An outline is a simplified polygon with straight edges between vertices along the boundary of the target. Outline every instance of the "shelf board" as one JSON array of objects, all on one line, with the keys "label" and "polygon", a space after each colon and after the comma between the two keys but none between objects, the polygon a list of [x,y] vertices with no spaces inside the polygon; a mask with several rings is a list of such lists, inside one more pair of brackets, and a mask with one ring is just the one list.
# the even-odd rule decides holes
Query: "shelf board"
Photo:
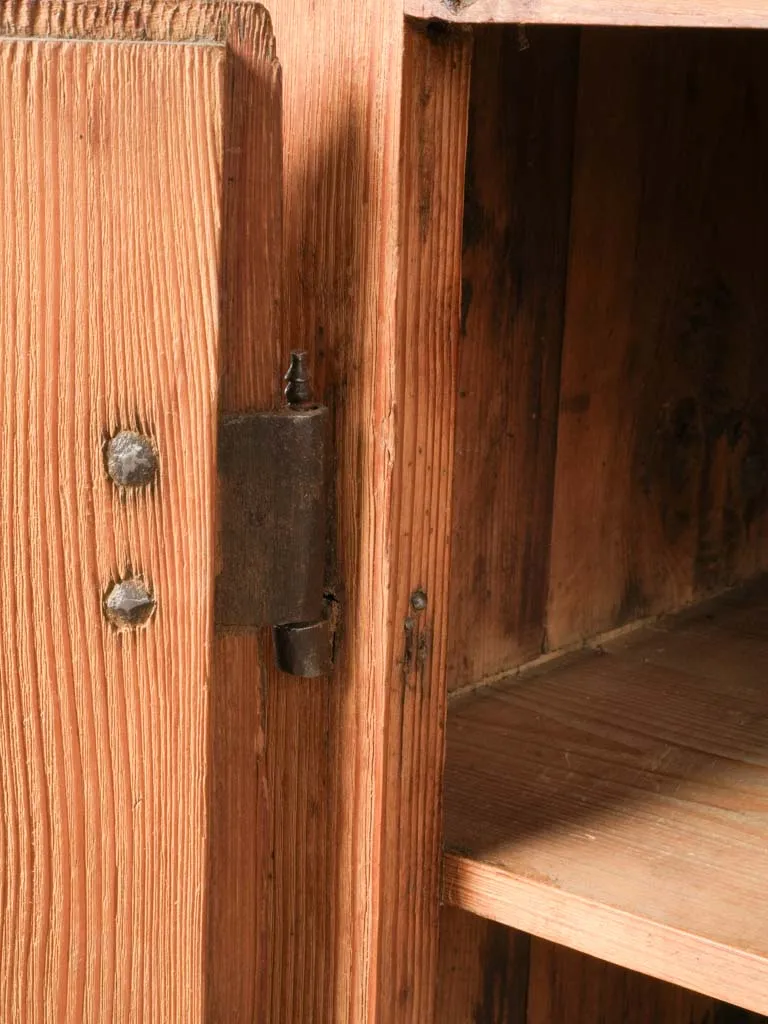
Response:
[{"label": "shelf board", "polygon": [[449,710],[445,797],[444,899],[447,903],[615,963],[759,1012],[768,1013],[768,634],[768,588],[764,583],[607,642],[602,647],[568,655],[530,672],[455,698]]},{"label": "shelf board", "polygon": [[746,3],[735,0],[699,0],[698,4],[689,0],[626,0],[610,3],[605,0],[405,0],[404,13],[415,18],[474,24],[491,23],[605,25],[661,27],[768,28],[768,0],[750,0]]}]

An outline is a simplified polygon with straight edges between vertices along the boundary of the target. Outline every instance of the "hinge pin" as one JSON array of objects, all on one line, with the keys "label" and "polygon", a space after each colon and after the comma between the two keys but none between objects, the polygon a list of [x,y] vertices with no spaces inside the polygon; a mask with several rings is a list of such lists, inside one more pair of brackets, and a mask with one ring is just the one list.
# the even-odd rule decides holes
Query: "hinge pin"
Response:
[{"label": "hinge pin", "polygon": [[285,383],[284,396],[289,406],[296,407],[311,404],[313,400],[311,381],[309,370],[308,355],[307,351],[291,351],[290,364],[284,378]]}]

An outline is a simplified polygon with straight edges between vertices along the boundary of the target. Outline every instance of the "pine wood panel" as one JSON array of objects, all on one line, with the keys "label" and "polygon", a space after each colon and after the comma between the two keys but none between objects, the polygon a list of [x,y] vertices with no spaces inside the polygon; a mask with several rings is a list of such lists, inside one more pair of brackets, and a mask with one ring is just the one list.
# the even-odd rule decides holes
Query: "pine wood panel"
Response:
[{"label": "pine wood panel", "polygon": [[[268,689],[267,759],[275,790],[275,902],[270,964],[271,1020],[335,1021],[386,1020],[394,999],[397,1021],[421,1021],[435,989],[438,850],[436,783],[442,757],[441,692],[428,686],[444,666],[444,513],[450,486],[450,452],[446,416],[455,384],[453,327],[458,321],[456,276],[450,268],[459,233],[451,219],[461,213],[463,138],[468,66],[464,43],[434,41],[437,50],[407,44],[415,82],[429,87],[423,106],[406,100],[425,128],[417,162],[411,134],[402,135],[403,18],[396,6],[349,1],[332,10],[281,0],[271,6],[284,70],[285,250],[284,338],[310,350],[319,396],[333,408],[336,475],[334,548],[329,561],[329,586],[339,603],[340,621],[334,678],[309,685],[286,681]],[[403,632],[410,594],[419,585],[428,591],[428,611],[420,617],[412,673],[403,670]],[[397,294],[409,288],[409,275],[426,284],[419,296],[418,319],[426,340],[421,354]],[[399,245],[401,231],[413,232],[414,211],[400,212],[404,198],[432,202],[421,210],[420,233]],[[400,459],[410,459],[413,441],[425,446],[408,473],[395,476]],[[400,555],[400,528],[425,541]],[[435,276],[426,257],[444,245]],[[404,894],[404,903],[387,906],[390,891]],[[424,379],[407,376],[429,359]],[[401,169],[407,162],[409,186],[401,191]]]},{"label": "pine wood panel", "polygon": [[686,0],[623,0],[617,3],[606,0],[404,0],[405,14],[417,18],[434,18],[449,22],[474,23],[535,23],[601,25],[705,27],[722,28],[768,28],[768,5],[762,0],[702,0],[694,5]]},{"label": "pine wood panel", "polygon": [[768,294],[764,288],[768,202],[764,182],[768,164],[768,83],[764,74],[768,37],[757,33],[583,31],[571,239],[553,520],[548,641],[553,649],[647,614],[663,611],[758,572],[768,566],[768,404],[762,338],[768,317]]},{"label": "pine wood panel", "polygon": [[[213,518],[218,331],[218,279],[222,140],[221,47],[5,41],[0,46],[0,119],[5,128],[0,165],[3,216],[0,243],[2,473],[0,477],[0,558],[4,595],[0,673],[0,787],[3,823],[0,862],[0,1015],[4,1021],[202,1020],[206,809],[208,649],[212,632]],[[149,490],[121,495],[106,476],[101,448],[106,435],[125,427],[146,429],[156,440],[160,461],[159,483]],[[157,599],[156,613],[143,630],[118,634],[103,618],[101,597],[111,581],[134,572],[147,578]]]},{"label": "pine wood panel", "polygon": [[388,639],[387,589],[390,575],[387,539],[393,433],[391,360],[395,341],[394,290],[397,282],[398,170],[403,19],[397,6],[345,0],[331,9],[299,0],[277,0],[270,4],[283,70],[284,254],[283,335],[286,344],[308,349],[318,397],[332,408],[335,479],[333,547],[329,560],[329,585],[338,603],[340,622],[333,678],[307,684],[284,680],[267,690],[267,766],[279,798],[274,803],[274,927],[270,937],[270,1021],[353,1022],[368,1019],[375,982],[377,859],[374,854],[377,726],[387,675],[383,655]]},{"label": "pine wood panel", "polygon": [[[270,731],[280,728],[279,719],[269,722],[268,693],[279,693],[286,680],[274,668],[270,629],[256,634],[216,634],[212,650],[210,728],[208,909],[206,939],[206,1024],[245,1024],[289,1020],[270,1004],[270,981],[282,952],[274,942],[274,820],[283,795],[279,777],[268,771],[267,748]],[[226,40],[229,57],[222,204],[222,263],[219,295],[222,339],[220,364],[219,411],[224,415],[282,403],[282,375],[289,364],[281,331],[282,249],[282,74],[269,15],[260,5],[245,2],[201,5],[210,15],[212,29]]]},{"label": "pine wood panel", "polygon": [[396,5],[344,0],[331,8],[298,0],[275,0],[270,5],[283,68],[284,248],[283,334],[285,344],[309,350],[318,398],[331,406],[336,464],[333,545],[328,583],[338,602],[340,622],[333,678],[307,684],[284,680],[267,690],[267,764],[279,798],[274,801],[274,926],[270,939],[270,1021],[353,1022],[370,1019],[377,941],[376,796],[382,777],[375,767],[380,738],[378,722],[388,678],[385,656],[391,625],[387,607],[391,573],[387,538],[392,466],[394,384],[391,370],[396,334],[394,297],[397,279],[398,183],[403,17]]},{"label": "pine wood panel", "polygon": [[460,342],[454,495],[448,684],[450,689],[478,681],[539,654],[543,645],[548,588],[555,450],[567,256],[578,32],[572,29],[532,29],[525,50],[514,27],[476,30],[470,108],[462,279],[462,333]]},{"label": "pine wood panel", "polygon": [[527,1010],[530,937],[504,926],[451,907],[443,907],[440,916],[440,946],[439,977],[436,1021],[454,1024],[524,1024]]},{"label": "pine wood panel", "polygon": [[433,1019],[438,951],[439,882],[441,859],[441,804],[446,694],[445,680],[457,346],[459,329],[461,236],[465,151],[472,37],[464,30],[445,30],[436,26],[424,32],[408,26],[405,36],[401,114],[400,271],[397,300],[398,336],[395,356],[396,426],[389,537],[392,578],[390,614],[396,626],[389,648],[390,674],[380,713],[381,828],[378,850],[379,947],[377,957],[376,1019],[384,1024],[394,1020],[420,1022]]},{"label": "pine wood panel", "polygon": [[[768,1007],[768,934],[763,917],[749,912],[759,899],[767,869],[765,842],[768,770],[763,727],[766,713],[765,664],[768,636],[756,626],[750,607],[766,608],[765,586],[741,598],[728,598],[722,623],[715,605],[563,659],[507,687],[491,687],[457,700],[451,708],[446,772],[447,902],[630,968],[764,1013]],[[720,655],[699,665],[679,666],[680,651],[715,629]],[[740,600],[750,628],[738,627]]]},{"label": "pine wood panel", "polygon": [[[120,7],[99,3],[7,3],[0,6],[3,34],[115,39],[210,41],[227,45],[222,211],[222,266],[218,299],[223,341],[219,354],[219,409],[228,413],[279,401],[281,373],[286,353],[280,347],[280,308],[282,179],[281,174],[281,78],[269,16],[260,5],[248,2],[167,3],[138,0]],[[271,641],[266,634],[262,637],[218,635],[213,639],[209,715],[207,912],[206,917],[206,1020],[227,1022],[270,1019],[269,992],[273,827],[271,811],[275,802],[266,770],[266,697],[271,661]]]}]

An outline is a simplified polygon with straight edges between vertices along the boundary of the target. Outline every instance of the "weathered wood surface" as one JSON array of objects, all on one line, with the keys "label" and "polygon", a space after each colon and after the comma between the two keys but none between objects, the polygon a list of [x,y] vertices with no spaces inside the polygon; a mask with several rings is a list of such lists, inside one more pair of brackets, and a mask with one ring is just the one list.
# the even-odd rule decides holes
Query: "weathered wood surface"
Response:
[{"label": "weathered wood surface", "polygon": [[[609,1024],[715,1024],[727,1021],[723,1008],[709,998],[690,991],[535,938],[531,943],[527,1024],[591,1024],[602,1020]],[[757,1024],[758,1018],[737,1012],[734,1024]]]},{"label": "weathered wood surface", "polygon": [[[225,413],[278,401],[284,353],[280,346],[281,146],[280,75],[269,17],[261,6],[249,2],[167,3],[142,1],[117,7],[101,3],[4,3],[0,9],[4,35],[38,35],[120,40],[205,41],[217,44],[217,60],[224,60],[226,81],[214,116],[223,122],[223,162],[212,207],[189,183],[182,183],[203,226],[215,214],[224,240],[215,297],[224,343],[211,351],[205,371],[218,374],[219,407]],[[211,702],[208,723],[208,874],[195,899],[206,901],[205,963],[206,1019],[223,1021],[263,1019],[268,1012],[268,938],[271,927],[272,844],[271,796],[266,773],[266,721],[265,692],[270,655],[264,655],[268,639],[220,635],[206,651],[209,662]],[[216,414],[213,406],[205,429],[212,437]],[[154,383],[154,367],[143,385],[150,391]],[[198,500],[214,502],[214,483],[209,492]],[[169,246],[154,261],[172,256],[175,251]],[[170,361],[166,373],[176,372],[181,363]],[[155,103],[165,103],[162,92],[157,92]],[[224,181],[220,210],[218,190]],[[109,143],[119,148],[117,135]]]},{"label": "weathered wood surface", "polygon": [[686,0],[404,0],[405,14],[416,18],[473,24],[485,23],[607,25],[661,27],[666,26],[728,28],[754,28],[763,29],[768,27],[768,4],[763,0],[700,0],[695,5]]},{"label": "weathered wood surface", "polygon": [[[275,898],[270,966],[272,1019],[340,1023],[376,1018],[387,1024],[394,1001],[397,1021],[421,1022],[435,990],[438,842],[441,687],[445,645],[445,507],[449,504],[451,454],[448,424],[455,382],[454,325],[458,325],[457,252],[463,176],[463,122],[468,84],[468,43],[461,36],[405,38],[402,13],[394,6],[347,1],[332,12],[285,0],[271,6],[284,76],[284,340],[309,350],[319,397],[333,409],[336,460],[334,549],[330,558],[329,586],[340,606],[335,676],[310,685],[284,679],[267,692],[267,759],[274,786]],[[411,594],[420,585],[428,594],[428,608],[418,618],[407,665],[404,632]],[[421,283],[418,306],[408,304],[415,280]],[[418,215],[408,204],[423,199]]]},{"label": "weathered wood surface", "polygon": [[576,80],[579,36],[577,30],[540,28],[531,30],[526,50],[513,26],[477,29],[470,104],[462,269],[462,327],[459,356],[453,519],[448,687],[455,690],[539,655],[545,640],[545,620],[549,583],[549,559],[567,258]]},{"label": "weathered wood surface", "polygon": [[[0,414],[3,468],[0,477],[0,561],[4,598],[0,630],[0,1017],[6,1021],[202,1021],[209,653],[212,625],[215,462],[223,48],[215,46],[114,45],[4,40],[0,45],[0,119],[5,129],[0,155],[0,316]],[[120,493],[105,474],[102,444],[117,428],[139,428],[155,438],[160,462],[158,483],[138,493]],[[112,580],[132,574],[143,575],[156,595],[156,614],[137,632],[117,632],[102,615],[102,597]]]},{"label": "weathered wood surface", "polygon": [[436,1021],[454,1024],[524,1024],[527,1010],[530,943],[530,937],[492,921],[486,920],[452,907],[443,907],[440,916],[440,954]]},{"label": "weathered wood surface", "polygon": [[446,774],[446,899],[449,903],[618,964],[763,1013],[768,1012],[768,928],[763,917],[752,913],[768,872],[766,847],[768,775],[764,726],[766,714],[765,661],[768,650],[767,590],[765,584],[559,660],[524,677],[459,697],[450,709]]},{"label": "weathered wood surface", "polygon": [[437,1021],[459,1024],[592,1024],[599,1020],[611,1024],[758,1024],[766,1019],[719,1003],[710,998],[525,934],[450,906],[441,911],[440,972]]},{"label": "weathered wood surface", "polygon": [[405,37],[401,114],[400,263],[397,298],[398,330],[394,361],[396,427],[389,532],[391,584],[390,601],[389,675],[379,713],[381,790],[375,797],[381,805],[377,887],[379,946],[377,951],[375,1012],[378,1022],[433,1020],[438,954],[439,881],[442,850],[441,811],[446,693],[445,681],[457,344],[459,331],[461,238],[465,146],[472,38],[465,30],[417,30],[408,26]]},{"label": "weathered wood surface", "polygon": [[[275,241],[274,217],[240,232],[256,245],[228,251],[231,174],[224,167],[224,282],[222,314],[222,411],[274,402],[288,346],[310,349],[319,395],[333,407],[338,461],[335,541],[329,584],[339,602],[342,624],[335,678],[310,685],[275,677],[264,641],[217,636],[213,649],[208,979],[210,1013],[217,1019],[354,1021],[386,1011],[390,978],[380,969],[394,943],[390,928],[412,930],[414,957],[427,956],[423,993],[402,988],[399,1020],[416,1019],[436,958],[434,932],[438,844],[432,833],[433,864],[416,859],[417,829],[397,840],[392,810],[416,814],[419,791],[401,787],[410,756],[401,768],[387,756],[390,732],[403,697],[412,735],[439,728],[433,696],[425,703],[406,686],[398,661],[403,625],[402,595],[421,584],[434,587],[425,624],[434,622],[435,663],[440,666],[445,642],[440,576],[444,548],[437,541],[396,581],[397,533],[410,480],[394,481],[394,471],[408,441],[399,424],[396,404],[408,394],[404,373],[413,354],[402,339],[397,291],[408,286],[398,241],[410,214],[401,217],[401,111],[404,19],[394,6],[351,3],[329,15],[289,0],[272,5],[285,75],[284,300],[280,311],[274,279],[276,245],[260,264],[263,240]],[[134,33],[227,41],[239,74],[257,52],[272,57],[264,32],[251,36],[238,17],[219,17],[224,6],[148,3],[108,8],[88,3],[68,6],[13,3],[2,7],[5,31],[128,36]],[[427,161],[426,190],[436,195],[437,229],[445,239],[453,185],[461,196],[461,143],[447,153],[440,137]],[[403,872],[423,863],[433,891],[401,913],[382,909],[394,863],[382,867],[382,848],[403,859]],[[420,496],[411,513],[415,525],[437,515],[429,482],[448,488],[449,449],[442,440],[439,465],[425,466]],[[456,65],[434,61],[437,109],[451,97],[457,128],[465,96],[450,83],[466,83],[466,55]],[[267,131],[251,176],[244,158],[235,175],[235,195],[264,188],[275,139]],[[441,424],[454,381],[449,367],[428,392],[435,405],[418,413],[419,432]],[[247,79],[265,103],[256,116],[263,129],[278,78],[269,59]],[[421,316],[439,318],[454,287],[449,275],[436,282]],[[212,944],[227,934],[244,936],[238,947]],[[238,167],[238,148],[225,143],[225,161]],[[434,779],[440,762],[422,761]],[[432,739],[429,750],[439,759],[440,741]],[[249,958],[257,967],[253,975],[241,968]],[[414,60],[427,61],[427,53],[415,48]],[[424,262],[414,241],[411,259]],[[276,319],[284,328],[281,342],[274,328]],[[228,950],[229,962],[210,951]]]},{"label": "weathered wood surface", "polygon": [[554,498],[548,644],[553,649],[643,616],[667,610],[768,568],[768,397],[762,340],[768,316],[768,293],[764,287],[768,204],[764,182],[768,167],[768,80],[764,74],[768,37],[760,33],[583,31],[582,38],[571,237]]}]

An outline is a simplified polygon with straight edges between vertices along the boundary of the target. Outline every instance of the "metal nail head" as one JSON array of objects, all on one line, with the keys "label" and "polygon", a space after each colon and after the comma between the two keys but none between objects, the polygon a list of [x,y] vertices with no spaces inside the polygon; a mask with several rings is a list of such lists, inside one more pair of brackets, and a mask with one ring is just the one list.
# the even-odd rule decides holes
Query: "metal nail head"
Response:
[{"label": "metal nail head", "polygon": [[148,485],[155,479],[158,468],[157,452],[152,439],[135,431],[125,430],[118,433],[108,440],[106,447],[106,465],[109,476],[116,485],[122,487],[139,487]]},{"label": "metal nail head", "polygon": [[142,577],[134,577],[114,583],[105,594],[103,606],[106,618],[118,629],[136,628],[149,620],[156,606],[156,600]]},{"label": "metal nail head", "polygon": [[411,605],[414,611],[418,612],[423,611],[427,608],[427,595],[423,590],[418,589],[411,594]]}]

